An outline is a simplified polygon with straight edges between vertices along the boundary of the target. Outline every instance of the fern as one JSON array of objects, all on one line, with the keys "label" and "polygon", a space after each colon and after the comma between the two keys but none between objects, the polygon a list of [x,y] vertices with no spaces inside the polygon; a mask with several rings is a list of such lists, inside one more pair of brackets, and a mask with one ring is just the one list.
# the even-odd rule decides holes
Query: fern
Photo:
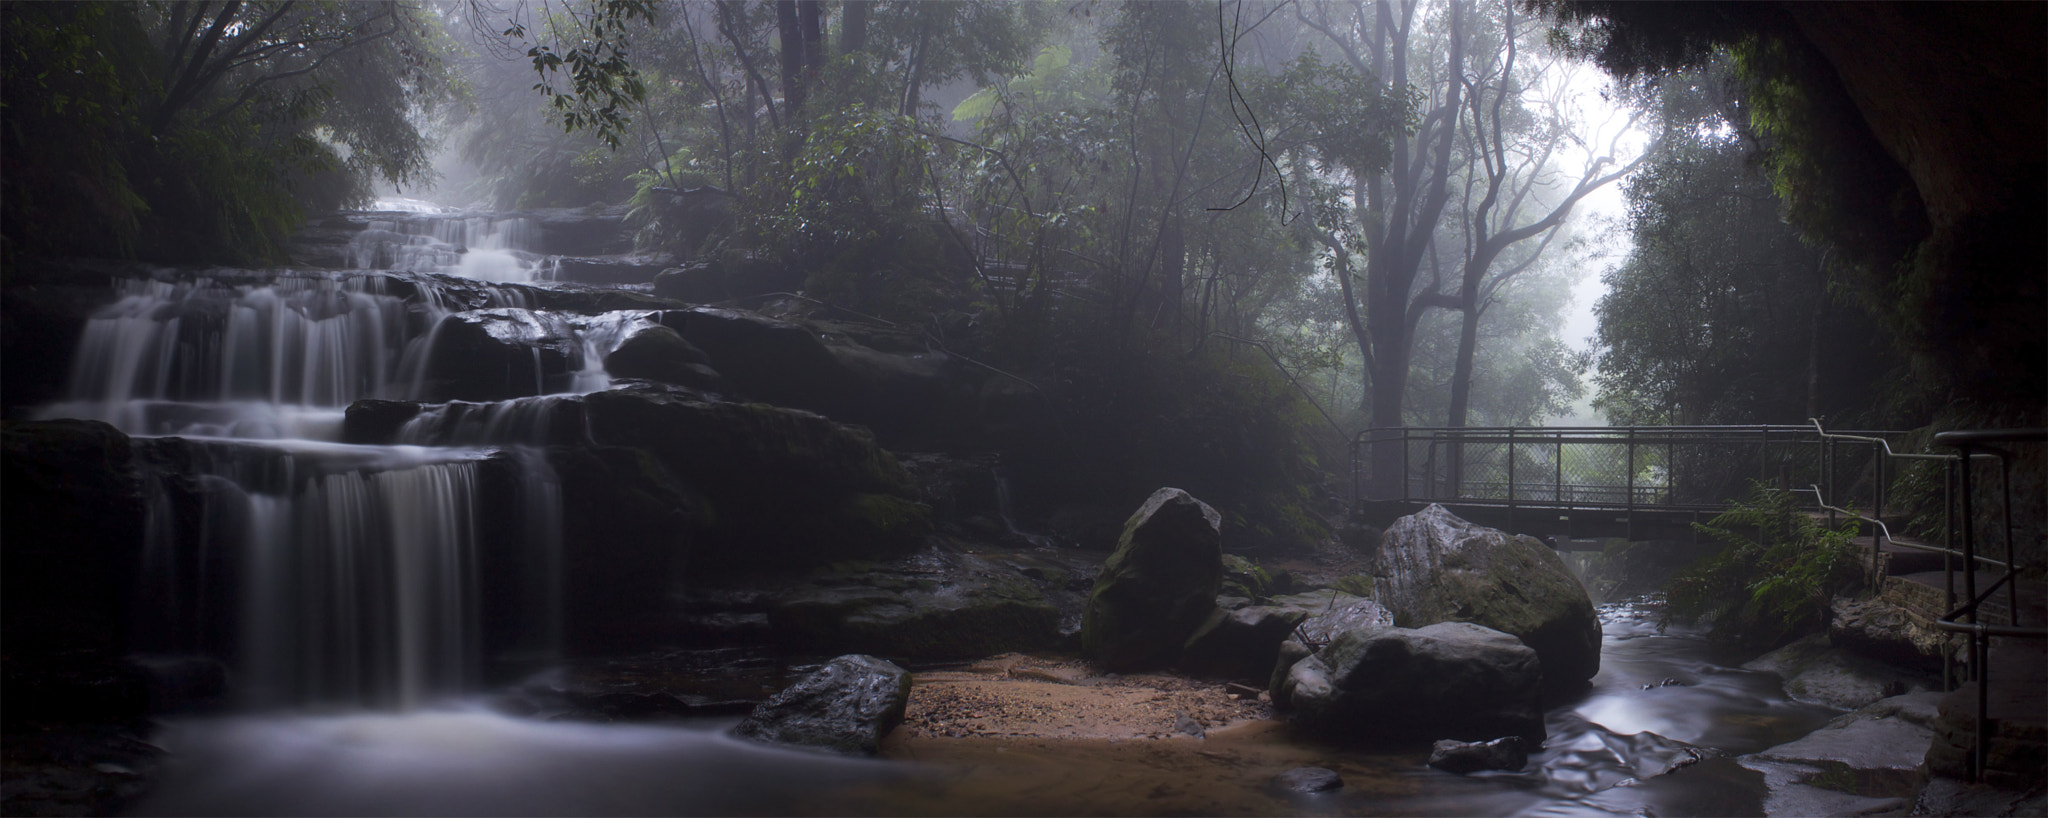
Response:
[{"label": "fern", "polygon": [[1774,645],[1825,626],[1827,605],[1836,593],[1855,587],[1864,579],[1854,521],[1831,527],[1795,509],[1791,495],[1753,482],[1749,495],[1709,522],[1695,525],[1697,532],[1724,545],[1722,550],[1684,570],[1669,583],[1663,616],[1666,622],[1708,623],[1712,638],[1749,645]]}]

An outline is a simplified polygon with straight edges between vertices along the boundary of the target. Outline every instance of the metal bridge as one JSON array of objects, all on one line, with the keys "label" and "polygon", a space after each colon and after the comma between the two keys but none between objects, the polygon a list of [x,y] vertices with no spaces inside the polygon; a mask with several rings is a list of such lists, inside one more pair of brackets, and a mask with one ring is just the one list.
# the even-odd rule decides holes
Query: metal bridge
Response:
[{"label": "metal bridge", "polygon": [[[1693,536],[1693,523],[1710,519],[1750,493],[1752,482],[1791,493],[1807,513],[1856,521],[1870,550],[1870,577],[1883,597],[1899,602],[1948,638],[1943,656],[1944,682],[1952,691],[1970,679],[1975,723],[1970,771],[1980,780],[1986,770],[1989,723],[2042,723],[2046,707],[2033,678],[2043,666],[2040,642],[2048,637],[2048,608],[2039,579],[2026,580],[2016,558],[2016,535],[2039,539],[2045,526],[2037,519],[2015,528],[2012,466],[2021,447],[2048,445],[2048,429],[1949,431],[1934,436],[1934,452],[1901,452],[1906,432],[1828,432],[1817,420],[1806,426],[1377,428],[1360,433],[1352,442],[1353,510],[1379,523],[1438,502],[1465,519],[1516,533],[1549,536],[1562,548],[1587,538],[1661,539]],[[1895,487],[1924,496],[1939,493],[1941,521],[1929,543],[1894,534],[1901,521],[1891,494]],[[1992,675],[2007,679],[2008,693],[1993,704]],[[2039,498],[2023,499],[2021,514],[2040,515]]]},{"label": "metal bridge", "polygon": [[1655,539],[1692,536],[1691,524],[1708,520],[1748,493],[1751,481],[1800,493],[1808,510],[1824,514],[1826,498],[1857,498],[1835,503],[1883,519],[1890,464],[1884,454],[1887,444],[1904,440],[1902,432],[1827,433],[1815,426],[1748,426],[1379,428],[1360,433],[1353,443],[1353,504],[1369,518],[1393,518],[1436,502],[1473,521],[1516,532],[1567,540],[1604,537]]}]

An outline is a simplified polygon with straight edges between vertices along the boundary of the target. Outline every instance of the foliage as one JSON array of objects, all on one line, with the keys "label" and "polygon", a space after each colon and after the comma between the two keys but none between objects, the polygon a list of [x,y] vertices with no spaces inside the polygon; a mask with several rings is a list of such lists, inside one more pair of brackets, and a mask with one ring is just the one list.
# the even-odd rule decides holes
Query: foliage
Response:
[{"label": "foliage", "polygon": [[1878,381],[1895,363],[1875,323],[1863,309],[1838,297],[1829,268],[1834,255],[1806,244],[1780,217],[1782,202],[1768,176],[1755,165],[1741,96],[1731,91],[1732,78],[1722,69],[1705,74],[1668,77],[1662,93],[1667,116],[1676,127],[1662,154],[1624,186],[1635,244],[1625,263],[1606,272],[1609,291],[1598,304],[1601,394],[1595,404],[1617,423],[1801,423],[1816,416],[1853,417],[1875,404]]},{"label": "foliage", "polygon": [[1672,579],[1667,589],[1666,620],[1691,624],[1707,619],[1712,637],[1752,646],[1770,647],[1825,626],[1830,599],[1865,580],[1864,551],[1853,543],[1858,524],[1850,519],[1834,529],[1796,509],[1791,494],[1754,482],[1748,496],[1706,524],[1695,524],[1695,530],[1723,546],[1721,552],[1693,565]]},{"label": "foliage", "polygon": [[364,202],[373,180],[407,184],[428,176],[427,140],[415,115],[429,112],[450,93],[437,56],[445,45],[420,10],[396,4],[335,4],[174,2],[146,4],[6,4],[1,34],[8,123],[4,135],[7,248],[12,253],[146,256],[166,260],[256,261],[278,258],[286,234],[308,211]]}]

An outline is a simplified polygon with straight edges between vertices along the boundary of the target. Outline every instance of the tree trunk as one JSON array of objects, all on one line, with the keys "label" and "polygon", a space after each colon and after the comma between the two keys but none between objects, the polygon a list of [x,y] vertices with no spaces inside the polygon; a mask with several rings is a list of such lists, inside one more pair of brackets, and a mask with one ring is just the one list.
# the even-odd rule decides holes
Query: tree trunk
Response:
[{"label": "tree trunk", "polygon": [[845,0],[843,8],[842,29],[840,35],[839,53],[843,56],[862,51],[866,46],[868,23],[872,0]]}]

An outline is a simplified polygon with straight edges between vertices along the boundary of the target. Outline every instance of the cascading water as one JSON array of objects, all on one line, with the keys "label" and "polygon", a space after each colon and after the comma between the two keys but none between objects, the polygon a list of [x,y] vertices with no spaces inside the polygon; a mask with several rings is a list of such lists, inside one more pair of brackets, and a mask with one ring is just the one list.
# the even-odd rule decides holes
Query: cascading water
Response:
[{"label": "cascading water", "polygon": [[539,226],[532,218],[434,213],[422,213],[413,208],[404,216],[394,212],[389,219],[377,218],[351,240],[347,253],[351,268],[371,270],[405,270],[443,272],[475,280],[503,283],[552,280],[555,267],[554,260],[533,250],[538,244]]},{"label": "cascading water", "polygon": [[[560,650],[561,489],[537,437],[515,419],[528,409],[545,413],[551,397],[427,407],[416,427],[442,418],[442,428],[405,437],[433,445],[368,446],[343,444],[345,408],[363,398],[435,400],[436,340],[446,322],[531,314],[526,290],[486,282],[533,278],[477,266],[483,258],[515,259],[529,271],[531,221],[421,216],[364,231],[365,261],[439,269],[434,272],[213,271],[199,276],[164,270],[114,281],[112,301],[89,319],[80,337],[65,399],[37,411],[36,417],[100,419],[133,436],[143,465],[150,517],[135,630],[142,649],[161,653],[203,652],[230,660],[242,703],[249,706],[334,705],[409,708],[477,683],[486,645],[497,657],[541,658]],[[603,356],[648,320],[642,313],[555,318],[581,362],[552,385],[560,391],[589,392],[609,387]],[[529,379],[507,379],[512,394],[553,392],[536,364]],[[489,472],[510,477],[518,487],[501,499],[482,489]],[[516,600],[488,606],[478,579],[486,570],[501,580],[488,593],[516,595]],[[506,611],[487,623],[484,609]]]}]

